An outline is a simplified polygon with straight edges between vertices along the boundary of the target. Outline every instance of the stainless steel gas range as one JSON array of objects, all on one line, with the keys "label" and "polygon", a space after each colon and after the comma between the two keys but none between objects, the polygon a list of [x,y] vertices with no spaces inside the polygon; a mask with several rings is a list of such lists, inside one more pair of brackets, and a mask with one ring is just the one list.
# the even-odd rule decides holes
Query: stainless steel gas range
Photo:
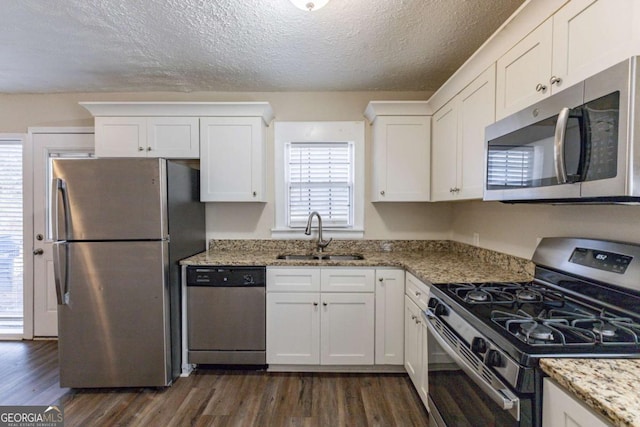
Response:
[{"label": "stainless steel gas range", "polygon": [[640,358],[640,245],[578,238],[544,238],[539,244],[532,258],[536,266],[535,279],[527,283],[457,283],[433,284],[428,309],[422,314],[428,323],[429,343],[429,406],[432,423],[439,426],[540,426],[542,417],[542,379],[544,375],[538,366],[539,359],[547,357],[588,358]]}]

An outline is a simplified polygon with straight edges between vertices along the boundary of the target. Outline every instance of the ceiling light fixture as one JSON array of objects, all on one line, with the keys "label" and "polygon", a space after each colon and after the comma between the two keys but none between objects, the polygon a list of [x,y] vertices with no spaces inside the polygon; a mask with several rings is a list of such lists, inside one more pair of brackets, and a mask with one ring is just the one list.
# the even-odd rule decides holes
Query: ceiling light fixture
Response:
[{"label": "ceiling light fixture", "polygon": [[329,0],[290,0],[295,6],[302,10],[311,11],[315,11],[322,8],[327,4]]}]

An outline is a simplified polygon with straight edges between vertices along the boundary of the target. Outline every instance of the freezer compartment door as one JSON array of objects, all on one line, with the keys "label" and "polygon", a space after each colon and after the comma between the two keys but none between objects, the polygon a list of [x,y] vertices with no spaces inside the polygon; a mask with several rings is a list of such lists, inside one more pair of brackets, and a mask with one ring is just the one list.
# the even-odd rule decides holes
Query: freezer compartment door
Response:
[{"label": "freezer compartment door", "polygon": [[66,244],[67,265],[66,278],[66,304],[58,305],[60,383],[63,388],[165,386],[171,382],[168,288],[167,281],[167,242],[157,241],[153,242],[78,242]]},{"label": "freezer compartment door", "polygon": [[166,201],[167,196],[166,171],[166,161],[161,159],[125,159],[53,159],[53,180],[51,193],[53,232],[53,240],[148,240],[165,238],[168,233]]}]

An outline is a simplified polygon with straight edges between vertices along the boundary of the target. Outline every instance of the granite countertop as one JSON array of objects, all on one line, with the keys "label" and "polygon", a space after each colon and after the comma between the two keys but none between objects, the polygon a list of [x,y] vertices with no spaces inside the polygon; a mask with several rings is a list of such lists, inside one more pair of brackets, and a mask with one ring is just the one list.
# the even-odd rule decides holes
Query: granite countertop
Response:
[{"label": "granite countertop", "polygon": [[529,261],[483,249],[447,241],[333,241],[326,254],[360,254],[364,256],[364,260],[346,261],[324,260],[278,260],[277,256],[283,254],[306,254],[314,252],[309,249],[309,241],[213,241],[209,250],[183,260],[182,265],[212,265],[223,266],[243,265],[266,266],[311,266],[320,267],[329,266],[352,267],[397,267],[405,269],[424,282],[433,283],[463,282],[514,281],[529,281],[533,275],[533,267]]},{"label": "granite countertop", "polygon": [[640,427],[640,360],[636,359],[541,359],[540,364],[543,371],[577,398],[584,402],[597,413],[616,426],[632,427]]}]

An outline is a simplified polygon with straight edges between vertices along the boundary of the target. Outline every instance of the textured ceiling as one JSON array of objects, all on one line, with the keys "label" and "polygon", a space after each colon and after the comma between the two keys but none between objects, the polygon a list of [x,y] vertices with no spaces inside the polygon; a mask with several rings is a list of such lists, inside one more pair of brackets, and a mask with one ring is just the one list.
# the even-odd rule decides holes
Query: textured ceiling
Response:
[{"label": "textured ceiling", "polygon": [[524,0],[333,0],[323,9],[313,12],[300,11],[287,0],[0,0],[0,93],[27,93],[125,91],[264,91],[435,90],[522,4]]}]

